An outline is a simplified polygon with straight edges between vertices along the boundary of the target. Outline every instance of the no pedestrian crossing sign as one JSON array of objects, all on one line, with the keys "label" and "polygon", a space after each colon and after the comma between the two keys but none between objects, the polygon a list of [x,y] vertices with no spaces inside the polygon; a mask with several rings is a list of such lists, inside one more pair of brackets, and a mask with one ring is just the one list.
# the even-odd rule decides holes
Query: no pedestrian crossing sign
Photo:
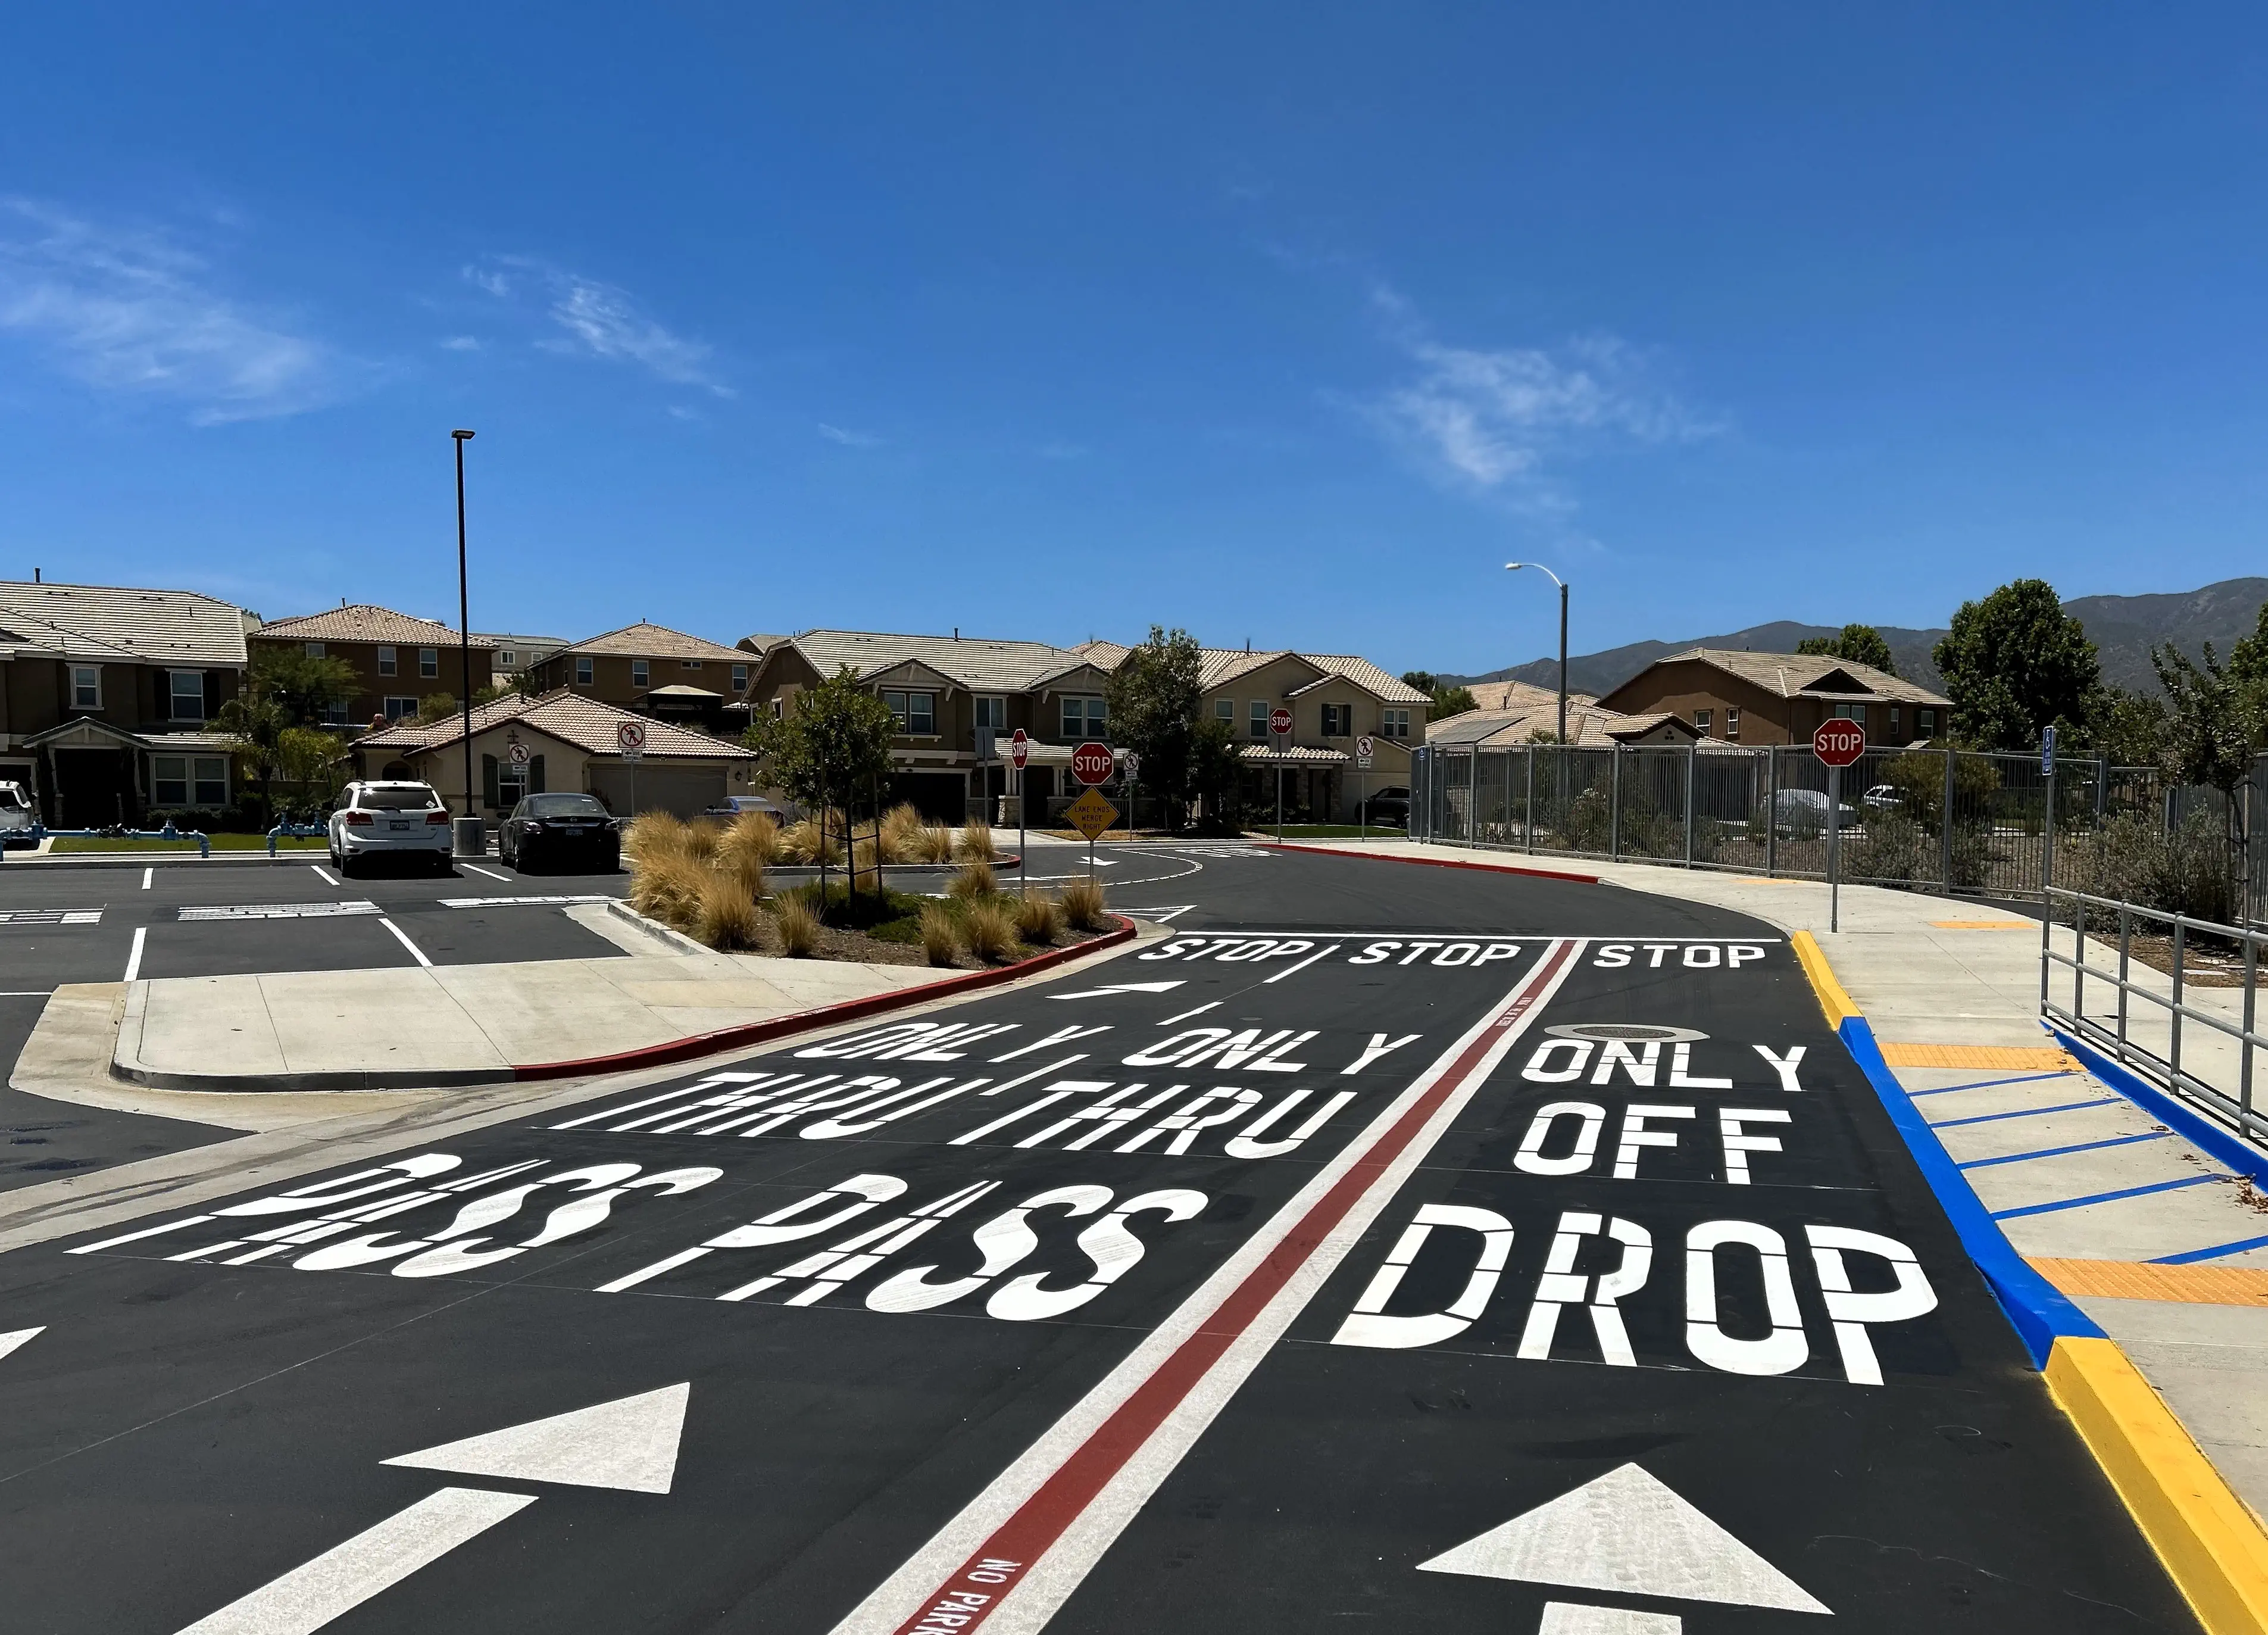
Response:
[{"label": "no pedestrian crossing sign", "polygon": [[1092,843],[1110,828],[1118,819],[1119,810],[1095,789],[1090,787],[1065,808],[1064,814],[1073,826]]},{"label": "no pedestrian crossing sign", "polygon": [[1072,755],[1071,770],[1077,782],[1090,787],[1102,784],[1111,777],[1115,767],[1115,759],[1109,748],[1103,743],[1090,740],[1077,747]]},{"label": "no pedestrian crossing sign", "polygon": [[1815,755],[1821,762],[1831,768],[1847,767],[1859,759],[1866,750],[1865,729],[1855,721],[1837,718],[1823,722],[1815,732],[1813,741]]},{"label": "no pedestrian crossing sign", "polygon": [[1363,735],[1357,738],[1356,751],[1357,765],[1359,770],[1368,770],[1373,766],[1373,740],[1369,735]]},{"label": "no pedestrian crossing sign", "polygon": [[528,745],[521,742],[512,742],[506,752],[510,762],[514,767],[525,767],[531,757]]},{"label": "no pedestrian crossing sign", "polygon": [[1020,727],[1014,730],[1010,740],[1010,757],[1014,766],[1020,770],[1026,766],[1029,755],[1029,741],[1026,731]]},{"label": "no pedestrian crossing sign", "polygon": [[619,749],[624,759],[634,760],[642,757],[647,740],[647,733],[644,724],[634,722],[624,722],[618,725],[615,737]]}]

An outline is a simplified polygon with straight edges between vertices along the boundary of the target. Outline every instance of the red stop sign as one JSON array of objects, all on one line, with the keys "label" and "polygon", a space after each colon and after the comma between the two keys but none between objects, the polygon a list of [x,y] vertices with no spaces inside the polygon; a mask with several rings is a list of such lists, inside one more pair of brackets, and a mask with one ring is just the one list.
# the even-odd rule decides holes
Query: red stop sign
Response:
[{"label": "red stop sign", "polygon": [[1812,747],[1818,760],[1828,766],[1838,768],[1851,765],[1860,758],[1867,748],[1865,730],[1859,723],[1846,719],[1831,719],[1822,723],[1815,732]]},{"label": "red stop sign", "polygon": [[1287,736],[1292,733],[1293,724],[1292,711],[1286,707],[1279,705],[1271,710],[1269,718],[1269,730],[1272,735],[1280,737]]},{"label": "red stop sign", "polygon": [[1095,786],[1108,781],[1114,770],[1113,753],[1106,744],[1089,740],[1078,746],[1071,756],[1071,771],[1077,781],[1085,786]]},{"label": "red stop sign", "polygon": [[1021,770],[1027,763],[1029,754],[1029,740],[1024,729],[1019,727],[1013,733],[1010,740],[1010,755],[1014,766]]}]

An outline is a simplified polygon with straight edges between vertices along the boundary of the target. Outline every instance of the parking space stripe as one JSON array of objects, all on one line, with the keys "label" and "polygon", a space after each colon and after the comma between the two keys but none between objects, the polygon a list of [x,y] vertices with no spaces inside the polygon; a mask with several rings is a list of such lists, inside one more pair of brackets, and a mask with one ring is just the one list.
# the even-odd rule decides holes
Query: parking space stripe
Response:
[{"label": "parking space stripe", "polygon": [[129,983],[136,980],[144,953],[147,927],[138,927],[135,930],[129,958],[122,980]]},{"label": "parking space stripe", "polygon": [[336,887],[340,882],[320,865],[309,865],[311,868],[326,884]]},{"label": "parking space stripe", "polygon": [[470,872],[506,883],[512,883],[512,877],[460,860],[458,865]]},{"label": "parking space stripe", "polygon": [[1909,1097],[1914,1099],[1975,1089],[2037,1081],[2056,1078],[2083,1076],[2072,1070],[2020,1075],[2014,1077],[1926,1089],[1907,1091]]},{"label": "parking space stripe", "polygon": [[2268,1236],[2257,1236],[2213,1246],[2155,1258],[2149,1264],[2180,1266],[2262,1248],[2268,1248]]},{"label": "parking space stripe", "polygon": [[1930,1128],[1938,1130],[2043,1116],[2056,1113],[2086,1109],[2119,1104],[2120,1097],[2104,1097],[2089,1101],[1931,1122]]},{"label": "parking space stripe", "polygon": [[1957,1164],[1956,1167],[1965,1170],[2046,1159],[2083,1152],[2169,1138],[2171,1131],[2158,1131],[2145,1133],[2069,1145],[2031,1152],[1970,1160]]},{"label": "parking space stripe", "polygon": [[379,924],[390,932],[412,956],[421,967],[431,967],[432,961],[391,918],[380,916]]},{"label": "parking space stripe", "polygon": [[2198,1185],[2229,1181],[2235,1177],[2216,1173],[2177,1179],[2127,1189],[1993,1212],[1991,1219],[1998,1221],[2088,1206]]}]

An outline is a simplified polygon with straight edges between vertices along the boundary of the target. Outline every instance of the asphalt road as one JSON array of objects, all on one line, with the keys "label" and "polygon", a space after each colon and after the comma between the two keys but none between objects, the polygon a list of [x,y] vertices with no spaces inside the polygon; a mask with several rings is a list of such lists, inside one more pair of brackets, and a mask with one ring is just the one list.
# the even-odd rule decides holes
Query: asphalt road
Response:
[{"label": "asphalt road", "polygon": [[40,1329],[0,1359],[0,1566],[12,1628],[42,1631],[934,1631],[1363,1629],[1645,1635],[1778,1631],[2193,1631],[2197,1626],[2037,1379],[1862,1079],[1824,1024],[1788,948],[1753,921],[1608,887],[1278,853],[1152,884],[1180,936],[1053,984],[766,1053],[284,1189],[248,1176],[232,1200],[0,1256],[0,1335]]}]

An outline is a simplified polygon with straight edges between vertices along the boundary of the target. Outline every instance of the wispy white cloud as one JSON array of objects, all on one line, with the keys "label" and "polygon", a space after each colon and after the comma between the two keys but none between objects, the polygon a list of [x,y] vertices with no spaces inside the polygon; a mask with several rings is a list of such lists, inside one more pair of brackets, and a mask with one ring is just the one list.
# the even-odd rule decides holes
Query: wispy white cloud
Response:
[{"label": "wispy white cloud", "polygon": [[25,198],[0,198],[0,327],[42,342],[58,368],[96,389],[182,401],[196,423],[215,423],[298,413],[335,400],[359,371],[326,343],[223,292],[209,262],[166,232],[102,225]]},{"label": "wispy white cloud", "polygon": [[1555,349],[1532,347],[1486,349],[1446,345],[1427,334],[1403,298],[1382,287],[1373,297],[1415,371],[1369,405],[1379,422],[1440,471],[1464,483],[1487,490],[1519,489],[1530,502],[1551,507],[1566,503],[1550,483],[1554,461],[1621,442],[1660,446],[1713,436],[1722,427],[1689,408],[1657,378],[1647,357],[1625,342],[1609,336],[1582,337]]},{"label": "wispy white cloud", "polygon": [[525,258],[500,258],[496,262],[464,268],[465,279],[499,299],[516,299],[532,286],[546,303],[545,314],[562,333],[538,343],[551,351],[592,357],[641,367],[666,382],[699,387],[720,397],[736,396],[735,390],[718,377],[711,346],[674,333],[651,316],[628,291],[571,271]]},{"label": "wispy white cloud", "polygon": [[816,430],[820,436],[840,445],[853,447],[872,447],[880,446],[884,439],[873,434],[841,428],[823,422],[817,423]]},{"label": "wispy white cloud", "polygon": [[473,352],[484,350],[484,343],[475,336],[460,335],[446,337],[438,343],[445,350],[460,352]]}]

